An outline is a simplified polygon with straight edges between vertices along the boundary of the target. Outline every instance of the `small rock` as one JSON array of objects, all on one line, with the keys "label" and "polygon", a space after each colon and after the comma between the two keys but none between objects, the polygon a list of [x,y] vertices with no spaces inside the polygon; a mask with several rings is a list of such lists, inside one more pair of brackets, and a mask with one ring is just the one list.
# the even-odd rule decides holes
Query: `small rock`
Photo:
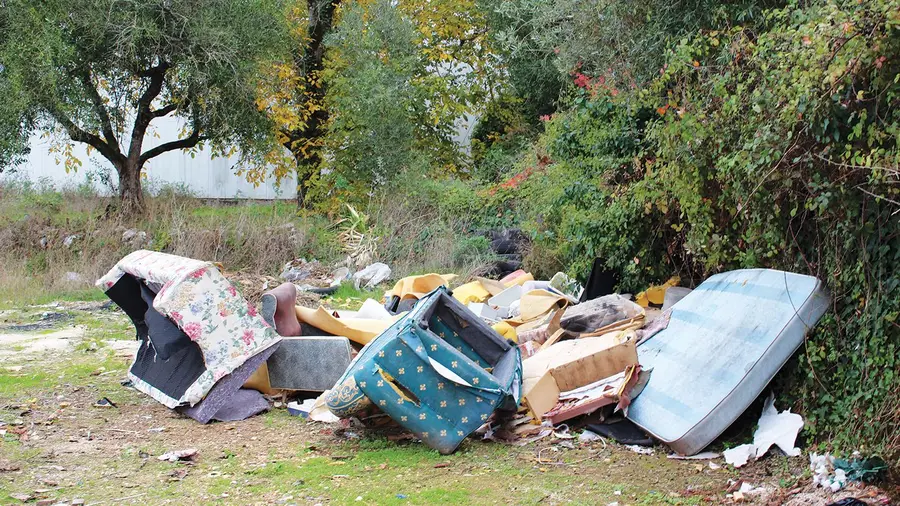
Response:
[{"label": "small rock", "polygon": [[42,499],[35,502],[36,506],[51,506],[55,503],[55,499]]},{"label": "small rock", "polygon": [[73,499],[70,504],[70,506],[82,506],[85,504],[85,500],[83,499]]},{"label": "small rock", "polygon": [[10,493],[9,496],[14,499],[18,500],[22,502],[27,502],[33,499],[33,496],[29,495],[30,494],[18,493]]},{"label": "small rock", "polygon": [[73,244],[79,237],[78,235],[70,235],[65,237],[63,243],[66,248],[70,248]]}]

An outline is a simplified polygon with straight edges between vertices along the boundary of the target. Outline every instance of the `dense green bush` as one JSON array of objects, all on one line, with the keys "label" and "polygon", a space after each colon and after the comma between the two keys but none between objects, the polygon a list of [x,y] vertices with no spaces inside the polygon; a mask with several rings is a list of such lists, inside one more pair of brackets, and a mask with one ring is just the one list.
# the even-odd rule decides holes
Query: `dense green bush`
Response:
[{"label": "dense green bush", "polygon": [[801,4],[765,11],[752,30],[740,25],[694,34],[673,47],[663,73],[647,85],[625,93],[607,85],[603,76],[576,75],[570,110],[555,116],[540,142],[554,160],[546,172],[526,184],[541,194],[527,203],[531,228],[540,244],[552,249],[573,274],[585,276],[591,259],[599,256],[622,274],[622,289],[635,290],[676,273],[695,283],[716,272],[743,267],[770,267],[815,275],[825,282],[835,298],[832,309],[811,334],[799,360],[780,381],[807,417],[807,433],[818,439],[830,438],[840,449],[896,452],[900,447],[900,359],[896,356],[900,345],[900,278],[895,267],[900,264],[900,150],[896,144],[900,133],[900,13],[895,2],[878,0]]}]

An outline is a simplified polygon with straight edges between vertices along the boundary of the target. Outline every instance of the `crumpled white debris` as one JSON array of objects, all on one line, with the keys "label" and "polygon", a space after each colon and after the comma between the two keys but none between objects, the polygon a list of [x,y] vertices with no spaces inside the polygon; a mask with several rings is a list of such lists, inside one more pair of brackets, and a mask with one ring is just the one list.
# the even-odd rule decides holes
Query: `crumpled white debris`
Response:
[{"label": "crumpled white debris", "polygon": [[803,419],[799,414],[791,413],[789,409],[779,413],[774,406],[774,394],[770,394],[766,401],[762,415],[759,421],[758,428],[754,435],[754,445],[757,449],[757,458],[762,456],[774,445],[778,446],[787,456],[800,456],[800,449],[794,446],[799,432],[803,427],[804,423]]},{"label": "crumpled white debris", "polygon": [[813,473],[813,481],[814,485],[829,489],[833,492],[837,492],[847,485],[847,479],[845,470],[834,468],[834,457],[827,453],[820,455],[814,452],[810,454],[810,469]]},{"label": "crumpled white debris", "polygon": [[635,453],[647,455],[651,455],[655,453],[652,448],[643,447],[638,445],[625,445],[625,447]]},{"label": "crumpled white debris", "polygon": [[579,442],[589,442],[598,441],[604,439],[600,435],[589,430],[584,430],[578,437]]},{"label": "crumpled white debris", "polygon": [[356,289],[360,289],[361,285],[365,282],[365,287],[371,289],[387,279],[391,276],[391,268],[385,264],[376,262],[352,275]]},{"label": "crumpled white debris", "polygon": [[329,423],[335,423],[340,422],[340,418],[331,413],[326,403],[326,396],[329,394],[330,390],[329,390],[322,393],[315,401],[312,408],[309,412],[309,420],[318,422]]},{"label": "crumpled white debris", "polygon": [[737,447],[726,450],[723,452],[726,463],[734,466],[735,467],[740,467],[746,464],[751,458],[755,458],[756,454],[756,447],[752,444],[745,444]]},{"label": "crumpled white debris", "polygon": [[366,299],[356,315],[357,318],[364,318],[368,319],[389,321],[392,320],[392,316],[384,307],[381,303],[373,299]]},{"label": "crumpled white debris", "polygon": [[724,456],[727,463],[737,467],[743,466],[750,460],[754,460],[765,455],[773,445],[778,446],[787,456],[800,456],[800,449],[794,446],[798,434],[804,424],[803,418],[799,414],[791,413],[789,409],[779,413],[774,406],[774,394],[770,394],[765,403],[752,444],[746,444],[725,451]]},{"label": "crumpled white debris", "polygon": [[176,462],[180,460],[193,460],[196,456],[198,454],[198,450],[194,448],[188,448],[190,449],[171,451],[157,457],[159,460],[163,461]]}]

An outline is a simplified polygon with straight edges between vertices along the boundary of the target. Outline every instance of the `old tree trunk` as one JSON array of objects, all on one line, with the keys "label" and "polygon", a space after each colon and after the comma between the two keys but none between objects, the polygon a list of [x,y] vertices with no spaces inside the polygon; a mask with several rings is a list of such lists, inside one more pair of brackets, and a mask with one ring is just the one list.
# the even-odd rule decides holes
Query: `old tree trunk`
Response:
[{"label": "old tree trunk", "polygon": [[127,160],[124,164],[116,167],[119,181],[119,211],[124,215],[138,215],[144,212],[145,208],[145,204],[143,195],[141,177],[143,167],[129,164]]},{"label": "old tree trunk", "polygon": [[297,207],[304,207],[307,203],[308,181],[320,168],[322,161],[322,141],[325,125],[328,119],[328,113],[323,104],[326,91],[323,75],[325,48],[324,39],[333,27],[334,12],[341,0],[307,0],[308,15],[309,23],[304,45],[299,46],[293,60],[298,75],[302,76],[302,89],[298,90],[301,100],[301,107],[314,110],[305,123],[298,128],[282,131],[286,139],[284,146],[292,153],[296,163],[297,183]]},{"label": "old tree trunk", "polygon": [[[125,216],[139,215],[146,210],[141,184],[141,173],[146,162],[168,151],[191,148],[204,139],[200,136],[201,125],[199,110],[194,100],[188,100],[178,104],[168,104],[153,109],[153,102],[161,95],[171,65],[164,60],[143,71],[140,76],[145,85],[135,105],[134,119],[132,124],[128,149],[123,151],[110,118],[110,114],[98,88],[97,80],[87,67],[79,69],[80,82],[91,102],[93,112],[100,125],[100,134],[92,133],[80,127],[54,104],[48,104],[47,108],[53,116],[64,128],[73,141],[85,143],[94,148],[115,167],[119,180],[119,213]],[[143,152],[144,137],[153,119],[169,115],[177,110],[190,111],[192,132],[186,137],[159,145]]]}]

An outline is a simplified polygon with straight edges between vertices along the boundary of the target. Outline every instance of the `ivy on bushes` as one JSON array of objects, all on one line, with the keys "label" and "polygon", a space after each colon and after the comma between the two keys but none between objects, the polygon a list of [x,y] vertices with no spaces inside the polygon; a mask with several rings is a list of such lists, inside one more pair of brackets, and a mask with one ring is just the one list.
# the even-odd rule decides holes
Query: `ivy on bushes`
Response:
[{"label": "ivy on bushes", "polygon": [[900,455],[900,357],[900,273],[900,106],[900,10],[889,0],[791,3],[784,8],[766,10],[754,26],[733,25],[696,34],[675,43],[659,76],[644,86],[622,91],[606,85],[605,77],[574,74],[569,109],[554,116],[535,149],[546,149],[553,163],[521,191],[539,195],[522,204],[538,243],[549,249],[575,274],[585,276],[594,257],[601,257],[622,275],[622,290],[636,290],[676,273],[696,283],[716,272],[745,267],[770,267],[815,275],[826,283],[834,298],[833,308],[810,334],[798,358],[779,378],[783,391],[807,417],[806,433],[819,440],[830,440],[840,449]]}]

